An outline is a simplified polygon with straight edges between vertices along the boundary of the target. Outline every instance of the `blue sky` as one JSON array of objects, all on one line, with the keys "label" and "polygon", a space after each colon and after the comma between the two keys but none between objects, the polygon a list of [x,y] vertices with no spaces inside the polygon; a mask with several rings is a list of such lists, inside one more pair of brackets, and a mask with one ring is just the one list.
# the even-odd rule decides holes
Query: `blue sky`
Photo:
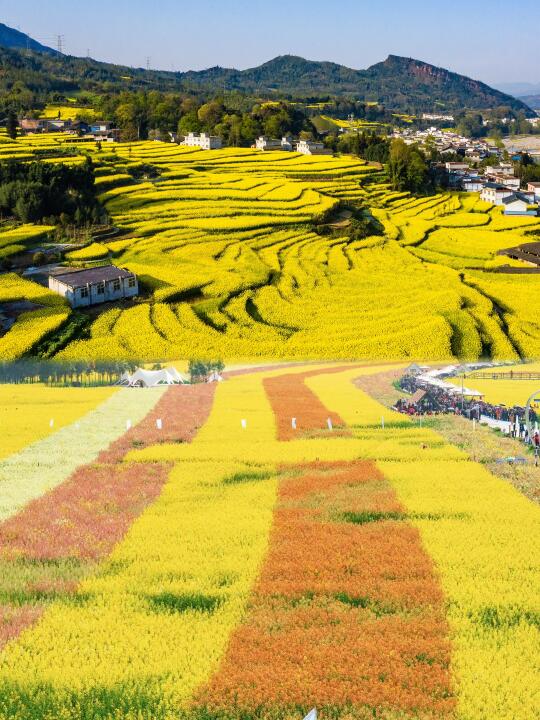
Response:
[{"label": "blue sky", "polygon": [[243,68],[255,66],[280,54],[291,53],[318,60],[330,60],[357,68],[363,68],[384,59],[390,53],[418,58],[493,84],[520,81],[540,83],[540,53],[539,49],[540,0],[519,0],[519,13],[505,0],[430,0],[277,0],[143,0],[91,0],[87,3],[76,3],[71,0],[55,0],[51,3],[35,0],[17,3],[0,0],[0,19],[49,44],[55,44],[55,35],[64,34],[66,53],[84,56],[89,49],[92,56],[102,60],[144,67],[148,55],[154,68],[182,70],[203,68],[215,65]]}]

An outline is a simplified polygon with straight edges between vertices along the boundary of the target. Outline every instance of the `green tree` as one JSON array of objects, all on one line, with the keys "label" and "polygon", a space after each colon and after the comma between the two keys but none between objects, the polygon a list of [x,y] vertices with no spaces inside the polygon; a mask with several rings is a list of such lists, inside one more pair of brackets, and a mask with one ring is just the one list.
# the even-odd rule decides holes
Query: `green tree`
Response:
[{"label": "green tree", "polygon": [[184,136],[185,136],[192,132],[195,133],[202,131],[202,125],[200,121],[196,110],[192,110],[180,119],[178,125],[178,134]]},{"label": "green tree", "polygon": [[8,113],[7,120],[7,133],[9,137],[13,140],[17,139],[18,129],[18,119],[16,114],[14,110],[10,109]]},{"label": "green tree", "polygon": [[416,145],[408,145],[401,139],[396,139],[391,142],[389,158],[387,165],[387,170],[391,184],[393,189],[399,191],[424,192],[430,189],[430,175],[429,168],[422,153]]}]

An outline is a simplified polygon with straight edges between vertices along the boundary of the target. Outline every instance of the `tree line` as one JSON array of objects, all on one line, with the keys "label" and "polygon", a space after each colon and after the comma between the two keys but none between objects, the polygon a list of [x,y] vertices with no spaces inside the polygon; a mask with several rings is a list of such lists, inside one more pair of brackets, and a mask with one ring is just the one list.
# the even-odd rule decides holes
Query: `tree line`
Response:
[{"label": "tree line", "polygon": [[0,362],[0,384],[34,384],[41,383],[56,386],[94,386],[109,385],[118,381],[123,373],[127,371],[134,371],[139,364],[131,361],[117,362],[96,361],[91,363],[74,361],[64,362],[50,360],[25,359],[13,362]]},{"label": "tree line", "polygon": [[[23,359],[18,361],[8,362],[0,362],[0,384],[36,384],[40,383],[52,386],[68,387],[73,386],[86,386],[91,387],[109,385],[119,382],[123,374],[127,372],[132,373],[139,367],[143,367],[142,363],[135,361],[68,361],[64,362],[53,360]],[[225,366],[222,360],[207,361],[190,360],[188,370],[192,383],[205,382],[213,372],[221,373]],[[160,370],[163,366],[160,362],[151,367],[155,370]]]},{"label": "tree line", "polygon": [[300,107],[285,102],[267,103],[258,103],[244,96],[232,94],[226,97],[216,97],[206,102],[195,96],[151,91],[147,92],[126,92],[104,95],[97,99],[96,109],[99,114],[115,122],[124,141],[144,140],[149,138],[168,140],[173,132],[183,137],[191,132],[205,132],[220,136],[225,145],[250,145],[259,134],[277,137],[289,134],[297,136],[303,133],[308,137],[318,134],[315,127]]},{"label": "tree line", "polygon": [[23,222],[43,222],[47,224],[70,223],[80,226],[88,223],[97,224],[102,220],[104,211],[97,201],[94,168],[90,158],[86,158],[82,165],[50,164],[37,161],[27,163],[11,160],[0,163],[0,214],[5,217],[14,217]]}]

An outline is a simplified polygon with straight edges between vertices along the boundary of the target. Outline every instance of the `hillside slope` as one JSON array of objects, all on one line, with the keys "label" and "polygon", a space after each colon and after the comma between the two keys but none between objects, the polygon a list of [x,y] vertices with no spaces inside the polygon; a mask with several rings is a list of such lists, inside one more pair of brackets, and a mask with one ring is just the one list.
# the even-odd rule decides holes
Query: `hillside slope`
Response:
[{"label": "hillside slope", "polygon": [[21,32],[0,22],[0,46],[6,48],[15,49],[30,50],[56,56],[60,55],[57,51],[38,42],[26,34]]}]

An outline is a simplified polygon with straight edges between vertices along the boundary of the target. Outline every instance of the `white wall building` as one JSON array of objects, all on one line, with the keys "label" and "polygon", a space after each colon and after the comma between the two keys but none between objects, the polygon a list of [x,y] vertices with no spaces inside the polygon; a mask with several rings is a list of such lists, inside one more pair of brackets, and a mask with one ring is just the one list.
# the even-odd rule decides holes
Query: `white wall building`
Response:
[{"label": "white wall building", "polygon": [[514,176],[514,166],[510,163],[502,163],[497,166],[488,166],[485,171],[486,175],[491,176],[505,176],[507,177]]},{"label": "white wall building", "polygon": [[184,139],[181,145],[191,147],[198,147],[203,150],[213,150],[222,148],[222,141],[220,137],[208,135],[207,133],[195,134],[197,133],[189,133]]},{"label": "white wall building", "polygon": [[538,205],[531,205],[531,194],[515,193],[510,196],[503,199],[504,211],[504,215],[513,215],[536,216],[538,213]]},{"label": "white wall building", "polygon": [[327,149],[323,143],[306,140],[302,140],[297,143],[296,148],[296,152],[306,155],[331,155],[332,151],[329,149]]},{"label": "white wall building", "polygon": [[463,179],[462,184],[463,190],[467,192],[480,192],[484,189],[485,182],[482,178],[476,177],[467,177]]},{"label": "white wall building", "polygon": [[516,192],[520,190],[521,184],[520,179],[513,176],[505,175],[490,175],[489,180],[494,183],[502,185],[511,189]]},{"label": "white wall building", "polygon": [[72,307],[83,307],[138,296],[138,280],[135,274],[127,270],[110,265],[87,269],[73,270],[66,268],[66,272],[57,272],[49,276],[49,289],[64,297]]},{"label": "white wall building", "polygon": [[277,139],[273,139],[266,136],[261,136],[255,140],[255,148],[261,151],[276,151],[282,149],[282,142]]},{"label": "white wall building", "polygon": [[502,205],[504,198],[512,196],[514,193],[510,188],[494,183],[488,182],[483,188],[480,196],[483,201],[498,206]]}]

